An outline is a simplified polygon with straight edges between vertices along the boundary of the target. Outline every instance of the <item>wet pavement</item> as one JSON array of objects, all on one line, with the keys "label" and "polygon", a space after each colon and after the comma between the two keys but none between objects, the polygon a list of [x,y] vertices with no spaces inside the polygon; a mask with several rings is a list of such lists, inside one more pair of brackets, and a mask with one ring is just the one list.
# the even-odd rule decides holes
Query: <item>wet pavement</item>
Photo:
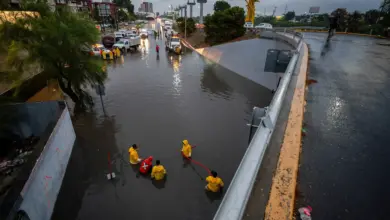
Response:
[{"label": "wet pavement", "polygon": [[[194,52],[188,51],[181,55],[169,55],[164,51],[163,40],[156,40],[161,47],[159,55],[154,51],[156,41],[150,37],[137,52],[129,53],[121,60],[108,64],[108,80],[105,85],[107,94],[102,97],[104,109],[99,97],[92,91],[96,103],[94,112],[75,116],[73,121],[77,138],[61,191],[58,198],[52,219],[177,219],[211,219],[218,208],[221,198],[204,193],[204,177],[208,174],[203,168],[195,164],[185,166],[180,155],[181,141],[186,138],[196,147],[193,152],[193,158],[218,172],[228,186],[247,147],[249,134],[249,129],[246,125],[250,118],[254,106],[264,107],[270,103],[272,96],[271,91],[220,66],[210,63]],[[128,163],[128,147],[135,142],[140,145],[139,154],[144,157],[151,155],[160,160],[167,170],[168,175],[166,183],[155,184],[147,177],[139,177],[136,171]],[[113,182],[106,179],[108,171],[108,152],[113,161],[113,169],[117,176]]]},{"label": "wet pavement", "polygon": [[305,33],[305,39],[309,46],[311,59],[310,61],[309,78],[319,82],[309,86],[307,94],[307,104],[304,118],[306,134],[303,141],[298,182],[296,209],[304,205],[310,205],[313,209],[313,219],[389,219],[387,209],[390,203],[390,192],[389,188],[390,180],[387,169],[390,165],[390,150],[389,146],[390,138],[390,117],[388,111],[390,104],[390,56],[388,47],[376,45],[376,39],[343,35],[336,35],[328,46],[324,46],[325,34],[313,34]]}]

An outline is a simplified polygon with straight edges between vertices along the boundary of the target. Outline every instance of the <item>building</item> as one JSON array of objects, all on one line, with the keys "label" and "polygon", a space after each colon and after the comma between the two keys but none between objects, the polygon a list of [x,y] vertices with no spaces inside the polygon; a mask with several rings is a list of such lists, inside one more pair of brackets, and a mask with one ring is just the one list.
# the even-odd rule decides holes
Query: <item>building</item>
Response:
[{"label": "building", "polygon": [[[74,11],[88,11],[90,2],[92,2],[89,0],[48,0],[47,3],[49,5],[54,9],[55,5],[68,5]],[[9,0],[9,5],[11,8],[12,9],[16,9],[20,8],[20,4],[22,0]]]},{"label": "building", "polygon": [[139,9],[137,10],[140,12],[144,12],[153,13],[153,4],[149,2],[142,2],[140,5]]}]

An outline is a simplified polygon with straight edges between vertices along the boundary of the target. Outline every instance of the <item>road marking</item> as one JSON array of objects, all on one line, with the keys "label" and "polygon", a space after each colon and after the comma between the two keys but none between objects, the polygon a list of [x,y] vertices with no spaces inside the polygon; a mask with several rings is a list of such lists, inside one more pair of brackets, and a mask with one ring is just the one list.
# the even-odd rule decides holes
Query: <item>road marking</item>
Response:
[{"label": "road marking", "polygon": [[265,220],[275,220],[292,219],[293,215],[296,186],[300,152],[301,148],[302,130],[303,118],[304,114],[305,98],[306,83],[308,64],[308,48],[305,42],[303,44],[303,57],[295,89],[284,137],[283,143],[280,152],[280,154],[276,172],[273,178],[269,200],[265,212]]}]

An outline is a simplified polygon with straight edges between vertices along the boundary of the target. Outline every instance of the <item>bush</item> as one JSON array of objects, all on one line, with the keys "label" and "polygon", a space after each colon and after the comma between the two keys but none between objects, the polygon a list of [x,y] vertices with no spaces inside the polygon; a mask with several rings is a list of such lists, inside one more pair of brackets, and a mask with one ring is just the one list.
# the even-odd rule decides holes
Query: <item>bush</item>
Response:
[{"label": "bush", "polygon": [[212,15],[207,15],[204,22],[205,28],[204,28],[206,35],[206,42],[213,45],[229,41],[242,36],[245,34],[245,30],[244,26],[245,20],[245,13],[243,8],[237,7],[233,7],[222,11],[217,11]]}]

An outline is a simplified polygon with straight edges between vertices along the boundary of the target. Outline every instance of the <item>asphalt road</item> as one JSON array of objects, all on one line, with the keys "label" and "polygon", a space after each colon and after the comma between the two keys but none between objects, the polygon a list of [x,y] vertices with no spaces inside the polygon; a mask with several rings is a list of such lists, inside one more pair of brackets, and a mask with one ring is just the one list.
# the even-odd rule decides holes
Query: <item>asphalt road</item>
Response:
[{"label": "asphalt road", "polygon": [[325,34],[313,34],[305,33],[305,39],[310,48],[310,59],[309,79],[315,79],[318,83],[310,84],[307,94],[307,104],[304,118],[306,134],[303,141],[298,182],[296,209],[302,206],[309,205],[313,208],[313,219],[319,220],[340,219],[366,220],[371,219],[389,219],[387,210],[390,204],[390,176],[386,170],[390,165],[390,150],[389,146],[390,138],[390,116],[388,111],[390,104],[390,58],[389,47],[375,45],[376,39],[343,35],[336,35],[328,46],[324,46]]},{"label": "asphalt road", "polygon": [[[52,219],[98,219],[211,219],[216,211],[222,197],[208,194],[204,190],[206,171],[198,165],[184,165],[180,153],[182,139],[187,139],[195,146],[193,158],[218,172],[228,186],[248,145],[249,129],[246,125],[251,116],[253,106],[265,107],[271,102],[272,94],[270,90],[206,60],[194,52],[188,51],[181,55],[169,55],[162,48],[158,56],[155,51],[155,43],[163,45],[163,40],[149,37],[138,51],[126,55],[123,60],[108,63],[108,80],[105,85],[106,93],[103,97],[104,111],[98,95],[94,95],[96,105],[94,112],[77,115],[73,121],[77,136],[77,140],[56,205]],[[138,176],[137,171],[128,164],[128,147],[135,142],[140,145],[140,155],[144,157],[151,155],[160,160],[167,170],[168,175],[166,183],[155,184],[147,177]],[[109,152],[113,163],[113,171],[118,175],[114,181],[108,181],[105,176],[109,172],[107,158]]]}]

